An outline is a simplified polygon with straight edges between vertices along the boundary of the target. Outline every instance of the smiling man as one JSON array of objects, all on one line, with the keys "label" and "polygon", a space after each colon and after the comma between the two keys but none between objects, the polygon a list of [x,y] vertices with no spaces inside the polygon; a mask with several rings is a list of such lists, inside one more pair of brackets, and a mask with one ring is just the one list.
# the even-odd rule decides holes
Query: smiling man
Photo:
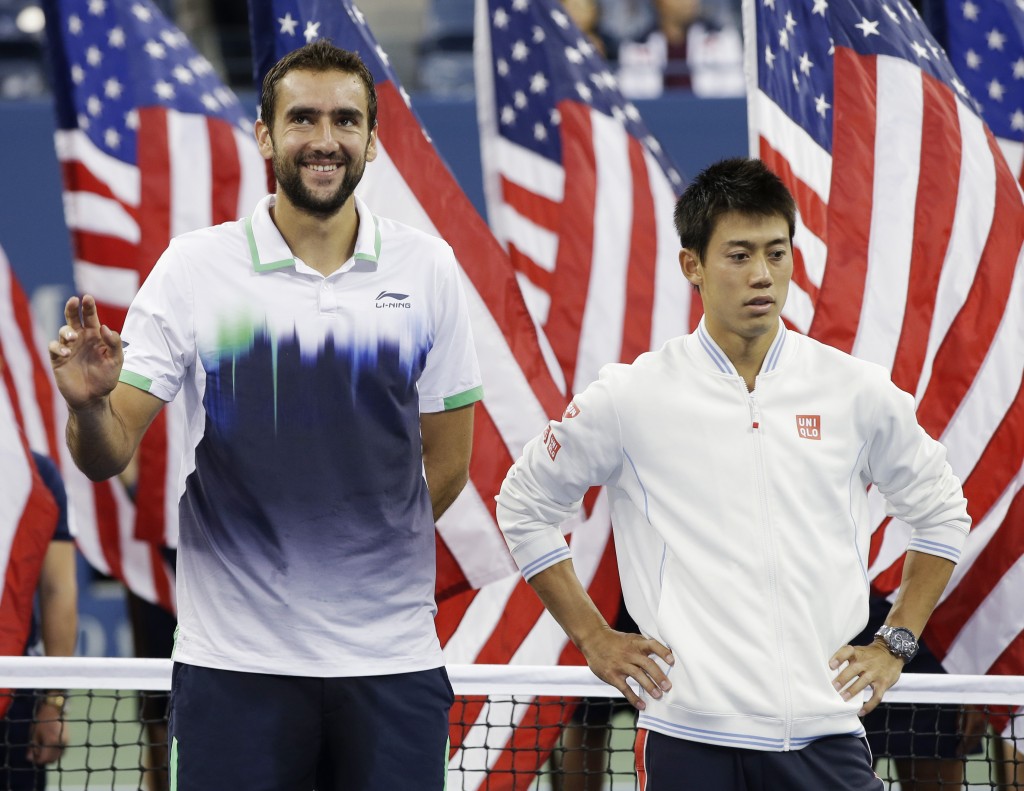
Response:
[{"label": "smiling man", "polygon": [[120,336],[101,324],[92,296],[69,299],[59,339],[50,344],[51,364],[69,408],[68,442],[77,463],[94,480],[117,474],[128,462],[163,403],[180,396],[188,406],[186,478],[181,484],[176,637],[170,721],[172,786],[181,791],[442,790],[446,782],[448,713],[453,698],[434,625],[435,522],[466,484],[475,404],[483,392],[453,250],[444,241],[375,215],[353,192],[377,151],[376,97],[372,77],[358,56],[319,40],[284,57],[266,76],[255,134],[263,156],[272,162],[278,186],[247,218],[180,236],[172,242],[137,295]]},{"label": "smiling man", "polygon": [[[616,687],[640,711],[635,753],[641,788],[804,791],[881,789],[858,717],[873,709],[916,650],[916,641],[952,572],[970,525],[960,484],[952,474],[942,446],[927,436],[915,419],[913,399],[893,386],[886,371],[787,330],[780,318],[792,274],[795,205],[783,183],[758,160],[734,159],[714,164],[696,177],[675,206],[682,273],[701,295],[705,313],[697,329],[626,365],[611,365],[525,448],[502,486],[496,511],[510,549],[524,575],[599,677]],[[624,600],[642,635],[612,631],[579,583],[559,524],[574,513],[593,484],[608,488]],[[912,527],[901,591],[874,643],[849,646],[868,619],[867,561],[872,520],[866,489],[874,485],[894,515]]]}]

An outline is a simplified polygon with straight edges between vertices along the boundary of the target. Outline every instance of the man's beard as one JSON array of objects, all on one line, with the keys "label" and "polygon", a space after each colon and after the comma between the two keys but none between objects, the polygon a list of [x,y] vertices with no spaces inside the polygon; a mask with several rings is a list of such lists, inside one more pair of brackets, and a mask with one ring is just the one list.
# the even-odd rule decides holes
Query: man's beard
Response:
[{"label": "man's beard", "polygon": [[349,161],[340,161],[335,164],[346,168],[342,182],[335,192],[325,197],[317,197],[303,182],[301,172],[305,164],[287,161],[275,151],[272,161],[273,171],[279,188],[291,203],[302,212],[322,218],[330,217],[337,213],[348,200],[361,180],[365,167],[365,158],[357,162]]}]

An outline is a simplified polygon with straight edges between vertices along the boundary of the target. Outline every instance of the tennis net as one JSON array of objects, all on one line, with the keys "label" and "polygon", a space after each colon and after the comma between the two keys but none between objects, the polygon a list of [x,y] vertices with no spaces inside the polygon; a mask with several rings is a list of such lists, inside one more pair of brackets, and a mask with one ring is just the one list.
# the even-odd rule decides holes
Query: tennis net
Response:
[{"label": "tennis net", "polygon": [[[452,718],[448,789],[455,791],[621,791],[636,790],[632,748],[635,735],[634,714],[615,690],[598,681],[586,668],[473,665],[448,667],[456,697]],[[26,751],[37,691],[66,690],[66,751],[36,788],[71,790],[159,790],[166,787],[166,709],[171,667],[168,660],[93,658],[64,659],[0,657],[0,700],[14,700],[1,727],[0,790],[8,788]],[[885,707],[870,723],[880,777],[892,791],[904,784],[955,789],[1024,788],[1024,677],[988,677],[908,674],[887,694]]]}]

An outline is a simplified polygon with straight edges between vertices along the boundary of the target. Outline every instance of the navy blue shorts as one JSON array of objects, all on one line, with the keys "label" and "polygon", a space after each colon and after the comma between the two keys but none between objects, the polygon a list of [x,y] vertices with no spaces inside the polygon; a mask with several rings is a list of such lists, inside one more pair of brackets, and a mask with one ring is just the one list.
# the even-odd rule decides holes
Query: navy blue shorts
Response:
[{"label": "navy blue shorts", "polygon": [[402,674],[360,677],[316,678],[235,672],[174,663],[169,722],[171,788],[180,791],[224,791],[231,788],[253,791],[368,791],[392,791],[404,788],[443,791],[446,779],[448,751],[448,714],[454,698],[445,668]]},{"label": "navy blue shorts", "polygon": [[765,789],[784,789],[788,791],[821,791],[825,789],[848,791],[881,791],[885,786],[873,770],[870,749],[864,739],[852,736],[835,736],[819,739],[800,750],[773,752],[717,746],[671,737],[657,732],[638,729],[635,745],[636,766],[640,791],[761,791]]}]

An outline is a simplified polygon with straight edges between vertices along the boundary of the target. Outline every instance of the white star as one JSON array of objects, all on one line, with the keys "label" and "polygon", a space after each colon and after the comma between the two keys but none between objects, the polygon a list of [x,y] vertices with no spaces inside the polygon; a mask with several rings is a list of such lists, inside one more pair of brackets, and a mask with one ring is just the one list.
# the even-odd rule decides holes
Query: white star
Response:
[{"label": "white star", "polygon": [[195,75],[200,76],[207,74],[213,71],[213,66],[203,57],[198,55],[189,59],[188,66]]},{"label": "white star", "polygon": [[76,84],[80,84],[84,81],[85,75],[84,71],[80,65],[75,64],[70,68],[72,81]]},{"label": "white star", "polygon": [[862,30],[863,35],[865,38],[871,35],[880,35],[877,28],[879,23],[877,20],[871,21],[862,16],[862,20],[855,27]]},{"label": "white star", "polygon": [[927,43],[933,57],[938,61],[942,61],[944,58],[944,51],[933,41],[929,40]]},{"label": "white star", "polygon": [[126,41],[126,37],[123,28],[118,26],[111,29],[108,33],[108,45],[114,48],[124,48]]},{"label": "white star", "polygon": [[173,49],[179,48],[186,41],[181,34],[176,34],[167,28],[161,31],[160,36],[161,40],[169,47]]},{"label": "white star", "polygon": [[834,56],[835,50],[834,40],[830,35],[829,39],[830,45],[827,51],[827,55]]},{"label": "white star", "polygon": [[1005,92],[1005,88],[998,80],[994,79],[988,83],[987,89],[989,97],[997,101],[1002,101]]},{"label": "white star", "polygon": [[90,126],[90,120],[86,114],[82,113],[77,115],[77,121],[78,127],[84,130],[88,130]]},{"label": "white star", "polygon": [[304,30],[303,35],[307,43],[310,43],[316,39],[319,35],[320,22],[316,22],[308,21]]},{"label": "white star", "polygon": [[86,104],[86,111],[92,116],[98,116],[102,110],[102,102],[97,96],[93,95],[88,98]]},{"label": "white star", "polygon": [[133,108],[125,114],[125,125],[128,129],[137,130],[139,126],[138,110]]},{"label": "white star", "polygon": [[617,90],[617,83],[614,75],[610,71],[606,70],[601,73],[602,82],[607,90]]},{"label": "white star", "polygon": [[791,12],[787,10],[786,14],[784,18],[785,22],[785,27],[788,33],[792,33],[797,25],[796,21]]},{"label": "white star", "polygon": [[546,35],[543,29],[539,26],[534,26],[532,33],[532,40],[536,45],[541,43],[546,39]]},{"label": "white star", "polygon": [[361,11],[356,5],[352,5],[350,10],[350,14],[360,26],[365,26],[365,17]]},{"label": "white star", "polygon": [[136,18],[143,22],[147,22],[151,20],[152,15],[149,9],[138,3],[137,3],[132,6],[131,12],[136,16]]},{"label": "white star", "polygon": [[826,12],[828,8],[828,4],[827,0],[814,0],[814,4],[812,10],[812,14],[818,14],[824,17]]},{"label": "white star", "polygon": [[824,94],[823,94],[815,99],[815,109],[822,118],[825,118],[827,112],[832,106],[828,103]]},{"label": "white star", "polygon": [[800,87],[799,78],[796,71],[794,69],[791,73],[791,77],[794,89],[799,90]]},{"label": "white star", "polygon": [[101,51],[98,47],[92,46],[86,50],[86,59],[89,65],[95,67],[99,65],[102,61],[103,56]]},{"label": "white star", "polygon": [[624,124],[626,117],[624,112],[620,106],[616,105],[612,105],[611,111],[613,118],[620,124]]},{"label": "white star", "polygon": [[106,4],[105,0],[89,0],[88,9],[89,7],[89,13],[95,16],[102,16],[106,9]]},{"label": "white star", "polygon": [[775,9],[775,0],[764,0],[764,6],[773,10]]},{"label": "white star", "polygon": [[560,125],[561,121],[561,117],[560,112],[557,108],[553,108],[550,112],[549,116],[551,125],[556,126]]},{"label": "white star", "polygon": [[104,141],[108,148],[118,148],[121,139],[119,133],[113,128],[108,128],[104,134]]},{"label": "white star", "polygon": [[534,126],[534,138],[539,141],[543,141],[548,137],[546,129],[543,124],[538,122]]},{"label": "white star", "polygon": [[179,83],[186,84],[192,84],[195,79],[191,71],[182,65],[178,65],[173,69],[172,73]]},{"label": "white star", "polygon": [[291,16],[289,11],[284,17],[276,19],[280,24],[280,33],[294,36],[295,34],[298,21]]},{"label": "white star", "polygon": [[577,41],[577,49],[581,52],[584,57],[591,55],[594,51],[592,46],[588,40],[582,38]]},{"label": "white star", "polygon": [[513,103],[516,108],[521,110],[527,106],[528,102],[526,95],[523,91],[516,91],[513,95]]},{"label": "white star", "polygon": [[517,61],[523,61],[528,57],[529,49],[523,40],[517,40],[512,48],[511,55],[512,60]]},{"label": "white star", "polygon": [[913,22],[915,16],[918,16],[916,9],[912,7],[908,10],[906,3],[901,3],[899,6],[900,11],[906,20],[910,22]]},{"label": "white star", "polygon": [[915,40],[911,43],[911,47],[914,51],[918,58],[922,58],[926,60],[930,60],[928,50],[919,43],[919,42]]},{"label": "white star", "polygon": [[158,80],[154,86],[154,91],[159,98],[168,101],[174,99],[175,95],[175,90],[173,85],[163,80]]},{"label": "white star", "polygon": [[68,19],[68,29],[71,34],[76,35],[81,33],[83,25],[80,17],[76,14],[71,14]]},{"label": "white star", "polygon": [[123,86],[116,78],[110,77],[104,84],[104,93],[107,97],[115,100],[119,98],[123,91]]},{"label": "white star", "polygon": [[683,183],[682,175],[674,168],[669,169],[669,177],[672,183],[677,187],[681,187]]},{"label": "white star", "polygon": [[966,0],[963,4],[962,9],[964,18],[970,21],[977,21],[980,8],[970,0]]},{"label": "white star", "polygon": [[624,107],[627,118],[634,122],[639,121],[641,117],[639,111],[633,103],[627,102]]},{"label": "white star", "polygon": [[1013,63],[1013,75],[1015,79],[1024,79],[1024,56]]},{"label": "white star", "polygon": [[966,64],[970,69],[975,70],[979,69],[983,59],[972,49],[968,49],[965,55]]},{"label": "white star", "polygon": [[508,25],[509,20],[507,12],[503,9],[500,8],[495,11],[493,19],[493,26],[498,29],[505,29]]},{"label": "white star", "polygon": [[789,49],[789,36],[788,32],[784,29],[779,29],[779,43],[781,47],[787,50]]},{"label": "white star", "polygon": [[214,89],[213,93],[222,106],[228,106],[233,104],[237,101],[233,93],[227,88],[223,86],[219,86]]},{"label": "white star", "polygon": [[951,82],[951,83],[960,95],[966,98],[968,95],[968,91],[960,80],[955,77]]},{"label": "white star", "polygon": [[208,93],[205,93],[199,98],[202,103],[209,111],[214,112],[220,109],[220,104],[212,94]]},{"label": "white star", "polygon": [[153,40],[148,40],[144,46],[145,51],[154,59],[164,59],[166,56],[166,49],[162,44]]},{"label": "white star", "polygon": [[765,50],[765,61],[769,68],[773,69],[776,56],[772,51],[768,45],[766,45]]},{"label": "white star", "polygon": [[375,51],[377,55],[384,65],[387,66],[389,65],[389,59],[387,55],[382,46],[378,43]]},{"label": "white star", "polygon": [[1011,116],[1011,128],[1019,131],[1024,129],[1024,111],[1018,108]]},{"label": "white star", "polygon": [[592,97],[592,93],[588,86],[584,83],[578,82],[575,86],[577,92],[583,101],[589,103]]},{"label": "white star", "polygon": [[806,75],[809,76],[814,63],[810,60],[808,53],[806,52],[802,54],[799,60],[799,67],[801,72]]},{"label": "white star", "polygon": [[883,9],[886,13],[896,24],[900,24],[899,15],[886,5],[883,4]]},{"label": "white star", "polygon": [[993,28],[986,36],[989,48],[993,50],[1002,50],[1007,39],[1005,35],[995,28]]},{"label": "white star", "polygon": [[[407,107],[411,107],[411,98],[404,86],[400,86],[399,93]],[[428,133],[424,129],[424,134],[428,141],[431,139]]]},{"label": "white star", "polygon": [[530,78],[530,91],[536,94],[544,93],[549,85],[548,80],[542,72],[538,72]]},{"label": "white star", "polygon": [[570,26],[570,20],[568,16],[559,9],[554,9],[551,13],[551,17],[558,26],[564,29],[568,29]]},{"label": "white star", "polygon": [[518,12],[526,11],[529,7],[529,0],[513,0],[512,5],[512,9]]},{"label": "white star", "polygon": [[499,75],[503,77],[507,76],[509,72],[509,65],[507,61],[503,59],[498,59],[496,62],[496,70]]},{"label": "white star", "polygon": [[501,123],[505,125],[510,125],[514,123],[516,118],[516,114],[514,110],[511,106],[507,105],[502,108],[501,115]]},{"label": "white star", "polygon": [[578,65],[584,61],[584,57],[579,51],[572,47],[565,47],[565,53],[566,59],[571,63]]}]

